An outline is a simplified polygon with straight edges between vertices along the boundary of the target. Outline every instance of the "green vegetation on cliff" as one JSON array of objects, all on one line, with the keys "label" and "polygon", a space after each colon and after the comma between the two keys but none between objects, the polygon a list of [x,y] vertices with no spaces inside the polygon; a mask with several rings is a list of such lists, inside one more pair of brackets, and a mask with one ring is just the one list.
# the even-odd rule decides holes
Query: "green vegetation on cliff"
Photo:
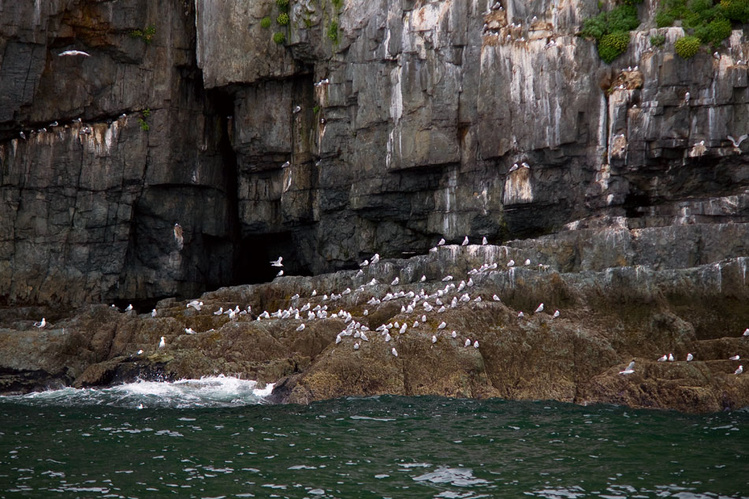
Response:
[{"label": "green vegetation on cliff", "polygon": [[635,3],[641,3],[642,0],[624,0],[622,4],[609,11],[602,12],[598,15],[584,21],[580,35],[587,38],[594,38],[597,42],[598,53],[604,62],[610,63],[620,55],[626,51],[629,44],[629,32],[637,28],[640,23]]},{"label": "green vegetation on cliff", "polygon": [[732,23],[745,23],[749,21],[749,0],[722,0],[716,3],[711,0],[664,0],[661,5],[655,17],[658,27],[666,27],[674,25],[675,21],[680,21],[682,26],[687,33],[695,37],[703,44],[711,44],[716,47],[724,40],[730,36],[732,29]]}]

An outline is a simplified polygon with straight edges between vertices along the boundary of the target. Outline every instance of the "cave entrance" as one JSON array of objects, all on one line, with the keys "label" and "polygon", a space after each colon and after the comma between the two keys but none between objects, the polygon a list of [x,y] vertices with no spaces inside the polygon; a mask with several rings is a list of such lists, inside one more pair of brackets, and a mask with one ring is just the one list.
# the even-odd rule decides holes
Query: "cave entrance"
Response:
[{"label": "cave entrance", "polygon": [[234,284],[252,284],[271,281],[281,269],[270,265],[270,261],[276,260],[279,256],[283,256],[284,273],[288,275],[311,275],[309,269],[299,263],[299,257],[294,249],[295,245],[291,234],[285,231],[284,233],[262,234],[252,235],[242,238],[236,258],[234,277]]}]

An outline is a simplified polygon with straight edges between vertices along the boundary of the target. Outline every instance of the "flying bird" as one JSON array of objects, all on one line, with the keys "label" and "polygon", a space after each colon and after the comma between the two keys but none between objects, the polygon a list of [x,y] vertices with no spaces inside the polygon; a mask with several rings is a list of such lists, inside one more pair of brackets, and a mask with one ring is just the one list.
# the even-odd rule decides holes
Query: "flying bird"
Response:
[{"label": "flying bird", "polygon": [[741,152],[740,147],[741,143],[749,137],[749,135],[745,134],[739,137],[737,141],[733,136],[729,135],[726,137],[732,142],[733,146],[735,152]]},{"label": "flying bird", "polygon": [[281,256],[279,256],[277,260],[270,261],[271,266],[276,267],[283,267],[283,262],[282,264],[283,257]]},{"label": "flying bird", "polygon": [[625,369],[619,372],[620,375],[626,375],[634,373],[635,360],[633,359]]},{"label": "flying bird", "polygon": [[78,56],[91,57],[89,56],[91,55],[84,51],[76,50],[67,50],[57,55],[61,57],[66,56]]},{"label": "flying bird", "polygon": [[183,250],[183,241],[184,243],[183,234],[183,230],[179,223],[175,223],[174,226],[173,230],[175,242],[176,242],[179,250]]}]

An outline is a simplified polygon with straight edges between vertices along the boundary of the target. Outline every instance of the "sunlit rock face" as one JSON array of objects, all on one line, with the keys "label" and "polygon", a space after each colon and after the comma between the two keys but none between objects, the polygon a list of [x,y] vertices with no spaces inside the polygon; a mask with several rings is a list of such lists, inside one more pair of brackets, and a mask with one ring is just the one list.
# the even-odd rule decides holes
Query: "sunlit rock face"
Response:
[{"label": "sunlit rock face", "polygon": [[[749,142],[735,143],[749,128],[747,70],[749,51],[743,31],[735,31],[715,55],[706,51],[685,62],[672,50],[682,28],[652,29],[655,1],[640,5],[641,26],[631,37],[630,49],[610,65],[601,62],[593,42],[577,36],[583,20],[599,12],[598,1],[442,0],[291,0],[288,26],[279,26],[276,1],[235,2],[166,0],[72,1],[61,2],[6,2],[0,6],[0,193],[0,304],[60,304],[186,296],[225,284],[268,280],[276,273],[267,262],[283,254],[287,273],[318,273],[350,267],[377,252],[392,258],[426,252],[442,236],[450,242],[487,237],[491,242],[550,235],[566,240],[585,230],[609,231],[613,247],[627,239],[628,261],[686,267],[743,255],[749,171],[744,158]],[[172,228],[177,221],[184,229],[183,249],[175,242]],[[667,38],[663,48],[651,47],[650,37],[658,32]],[[68,49],[84,50],[89,56],[59,56]],[[571,269],[585,268],[585,262],[570,256]],[[670,256],[663,248],[665,240],[674,242]],[[601,261],[622,265],[602,252]],[[513,164],[529,165],[511,172]]]}]

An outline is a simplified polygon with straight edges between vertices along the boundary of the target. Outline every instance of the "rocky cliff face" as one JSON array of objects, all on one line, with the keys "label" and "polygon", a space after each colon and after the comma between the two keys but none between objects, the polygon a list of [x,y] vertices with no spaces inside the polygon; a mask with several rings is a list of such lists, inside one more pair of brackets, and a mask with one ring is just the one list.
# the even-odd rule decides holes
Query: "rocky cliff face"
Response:
[{"label": "rocky cliff face", "polygon": [[[704,51],[686,62],[672,51],[681,28],[658,29],[668,40],[662,49],[650,46],[655,0],[639,6],[642,22],[627,52],[610,66],[601,62],[591,41],[575,36],[583,20],[598,12],[598,1],[503,1],[501,10],[491,0],[291,0],[288,27],[278,26],[276,2],[61,0],[0,3],[0,301],[10,305],[64,305],[107,301],[151,301],[168,296],[190,296],[219,285],[267,280],[274,274],[266,261],[283,254],[287,273],[308,274],[347,268],[375,252],[394,257],[426,252],[442,236],[455,243],[467,235],[495,242],[554,233],[557,241],[578,241],[559,256],[545,243],[548,258],[566,272],[641,264],[658,269],[694,267],[746,254],[747,142],[735,147],[727,137],[743,135],[749,127],[747,69],[749,47],[740,29],[714,55]],[[589,244],[601,251],[580,256],[589,228],[611,245]],[[183,245],[172,236],[175,221],[183,227]],[[284,33],[285,43],[274,43],[273,33]],[[60,55],[75,48],[87,55]]]}]

